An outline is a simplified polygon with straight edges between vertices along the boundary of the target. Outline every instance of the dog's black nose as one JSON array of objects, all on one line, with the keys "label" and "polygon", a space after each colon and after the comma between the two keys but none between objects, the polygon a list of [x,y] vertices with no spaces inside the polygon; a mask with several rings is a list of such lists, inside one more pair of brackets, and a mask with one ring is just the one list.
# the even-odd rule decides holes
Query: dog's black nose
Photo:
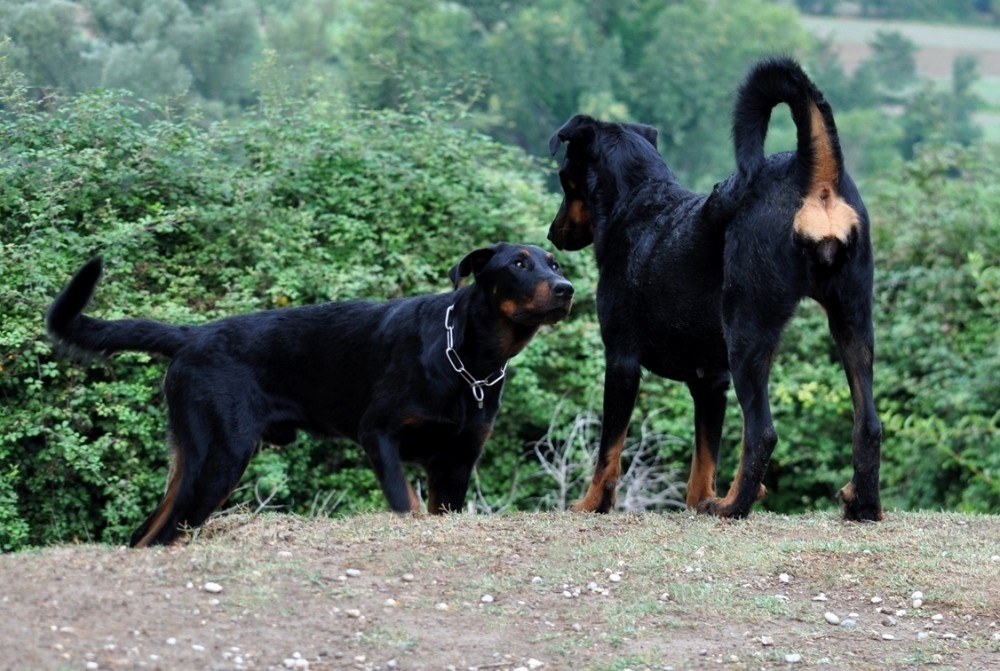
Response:
[{"label": "dog's black nose", "polygon": [[563,282],[558,282],[553,286],[552,290],[555,296],[566,299],[571,298],[574,294],[574,289],[572,284],[567,281],[561,281]]}]

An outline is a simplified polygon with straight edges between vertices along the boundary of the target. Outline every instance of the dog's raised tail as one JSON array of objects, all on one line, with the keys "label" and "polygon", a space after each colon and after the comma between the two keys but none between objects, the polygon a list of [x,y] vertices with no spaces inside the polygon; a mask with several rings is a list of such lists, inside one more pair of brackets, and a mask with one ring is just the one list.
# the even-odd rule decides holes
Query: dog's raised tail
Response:
[{"label": "dog's raised tail", "polygon": [[161,354],[171,358],[186,342],[185,328],[144,319],[102,320],[82,315],[91,298],[102,272],[102,259],[96,257],[83,266],[60,293],[49,308],[46,315],[47,332],[54,341],[74,351],[100,355],[107,355],[120,351],[132,350]]},{"label": "dog's raised tail", "polygon": [[803,200],[794,220],[794,229],[797,235],[814,244],[819,259],[827,265],[832,264],[838,253],[860,221],[859,213],[845,201],[840,190],[844,175],[843,157],[831,108],[823,95],[795,61],[786,57],[763,59],[751,69],[739,90],[733,116],[733,137],[738,171],[745,183],[752,184],[766,164],[764,146],[772,109],[780,103],[788,104],[797,130],[797,144],[793,179]]}]

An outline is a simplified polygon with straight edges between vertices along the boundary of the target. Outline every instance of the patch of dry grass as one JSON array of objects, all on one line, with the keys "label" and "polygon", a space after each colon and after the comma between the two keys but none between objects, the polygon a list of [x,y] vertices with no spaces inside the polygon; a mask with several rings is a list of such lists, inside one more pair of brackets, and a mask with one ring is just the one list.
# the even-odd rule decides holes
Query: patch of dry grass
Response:
[{"label": "patch of dry grass", "polygon": [[[82,663],[159,663],[162,667],[280,669],[293,652],[312,669],[416,669],[513,669],[538,659],[546,669],[621,669],[784,669],[792,658],[800,668],[907,669],[930,663],[941,669],[1000,669],[1000,517],[894,512],[880,524],[845,524],[830,513],[796,516],[756,513],[747,521],[729,522],[683,513],[594,516],[563,513],[521,513],[491,516],[403,517],[387,514],[312,520],[280,515],[218,517],[187,547],[134,551],[87,545],[0,557],[4,605],[17,625],[0,633],[0,646],[16,666],[80,668]],[[214,598],[198,588],[208,579],[224,587]],[[824,618],[828,611],[854,626],[830,625]],[[923,603],[914,609],[912,593],[920,591]]]}]

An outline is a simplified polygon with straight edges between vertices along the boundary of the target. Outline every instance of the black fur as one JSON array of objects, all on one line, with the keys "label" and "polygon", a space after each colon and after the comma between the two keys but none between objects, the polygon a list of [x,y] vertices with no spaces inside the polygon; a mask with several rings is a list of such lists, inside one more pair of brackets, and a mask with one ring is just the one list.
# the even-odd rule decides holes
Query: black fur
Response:
[{"label": "black fur", "polygon": [[[419,510],[420,502],[404,477],[401,461],[419,463],[427,470],[430,513],[462,509],[472,469],[493,426],[500,404],[503,382],[484,387],[481,408],[474,397],[471,384],[453,369],[446,354],[446,312],[452,304],[454,351],[475,380],[494,380],[509,358],[520,352],[541,325],[555,323],[569,313],[573,291],[550,254],[535,246],[500,243],[470,253],[448,273],[457,289],[451,293],[398,299],[380,303],[352,301],[282,309],[231,317],[199,326],[175,326],[144,319],[102,320],[82,315],[101,273],[101,259],[91,260],[78,272],[48,310],[47,323],[52,339],[76,351],[107,355],[124,350],[154,352],[172,359],[165,380],[173,463],[166,493],[158,507],[130,538],[133,546],[170,543],[178,537],[180,526],[198,526],[230,495],[260,441],[287,444],[300,429],[321,436],[351,437],[365,448],[390,506],[395,511]],[[473,274],[476,282],[458,289],[461,279]]]},{"label": "black fur", "polygon": [[[738,170],[707,195],[692,193],[679,185],[655,148],[656,131],[645,125],[608,123],[578,114],[559,129],[549,144],[553,154],[563,142],[569,143],[559,174],[565,197],[548,235],[560,249],[577,250],[593,243],[600,274],[596,302],[606,353],[604,416],[598,461],[589,490],[573,509],[606,512],[614,505],[622,447],[639,388],[641,369],[686,383],[694,400],[696,438],[687,498],[688,506],[724,517],[744,517],[765,491],[762,482],[776,439],[767,394],[771,362],[784,327],[801,298],[812,297],[824,306],[851,388],[855,412],[852,481],[839,492],[847,519],[874,520],[882,517],[878,485],[881,429],[872,398],[873,351],[872,306],[873,261],[867,212],[855,186],[845,169],[831,109],[821,94],[794,60],[776,57],[753,66],[740,89],[733,116],[733,137]],[[740,468],[726,497],[715,496],[716,469],[729,381],[733,379],[745,422]],[[798,130],[797,150],[765,157],[763,147],[772,108],[780,102],[788,103]]]}]

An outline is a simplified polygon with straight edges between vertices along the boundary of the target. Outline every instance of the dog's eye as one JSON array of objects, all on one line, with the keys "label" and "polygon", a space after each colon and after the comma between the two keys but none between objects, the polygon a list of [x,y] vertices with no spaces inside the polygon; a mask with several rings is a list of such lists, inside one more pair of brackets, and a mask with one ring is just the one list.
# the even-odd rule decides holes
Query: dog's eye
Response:
[{"label": "dog's eye", "polygon": [[560,266],[557,262],[553,261],[550,261],[550,265],[551,269],[555,271],[559,271],[560,270]]},{"label": "dog's eye", "polygon": [[514,267],[519,268],[517,269],[522,269],[526,268],[526,264],[524,260],[520,259],[518,259],[513,262]]}]

